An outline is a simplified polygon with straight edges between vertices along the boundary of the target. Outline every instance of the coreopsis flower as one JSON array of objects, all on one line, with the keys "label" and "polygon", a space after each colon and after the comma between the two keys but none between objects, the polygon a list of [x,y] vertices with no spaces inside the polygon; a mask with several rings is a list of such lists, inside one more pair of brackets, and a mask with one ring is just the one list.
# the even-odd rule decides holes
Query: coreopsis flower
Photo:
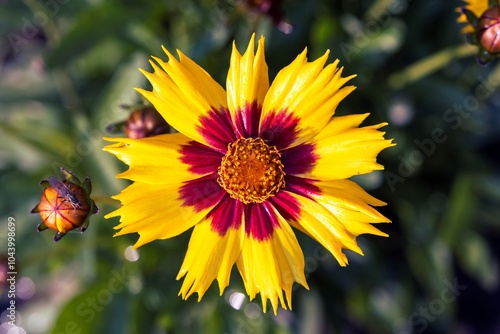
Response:
[{"label": "coreopsis flower", "polygon": [[70,171],[63,168],[59,168],[64,178],[61,180],[50,176],[48,180],[43,180],[39,183],[44,189],[39,203],[32,209],[31,213],[39,213],[43,221],[38,225],[37,230],[42,231],[49,229],[56,231],[54,241],[58,241],[67,233],[78,228],[83,232],[88,228],[90,215],[98,212],[98,208],[90,197],[91,187],[91,182],[88,176],[83,183]]},{"label": "coreopsis flower", "polygon": [[469,0],[467,6],[458,9],[462,13],[458,20],[460,22],[465,22],[469,23],[463,29],[469,43],[477,45],[479,49],[477,59],[482,65],[489,62],[500,55],[500,6],[497,0],[491,0],[473,1]]},{"label": "coreopsis flower", "polygon": [[338,60],[326,66],[328,52],[314,62],[307,62],[306,49],[289,65],[280,71],[270,86],[264,54],[264,36],[260,39],[255,53],[253,35],[243,56],[233,47],[225,91],[210,75],[178,50],[179,60],[164,48],[169,60],[165,62],[153,56],[153,73],[142,71],[152,85],[152,91],[137,89],[179,133],[163,135],[138,140],[126,138],[105,138],[115,143],[104,148],[129,165],[129,169],[117,176],[135,181],[115,197],[123,205],[105,218],[121,216],[116,236],[137,232],[140,236],[134,248],[155,240],[172,238],[194,227],[185,258],[176,279],[185,278],[179,293],[184,299],[197,292],[200,300],[213,281],[217,279],[221,295],[229,283],[230,273],[235,263],[241,275],[246,291],[252,300],[260,292],[264,311],[269,298],[275,313],[279,304],[284,308],[291,307],[291,292],[294,281],[308,288],[304,273],[304,257],[292,227],[315,239],[331,252],[342,267],[349,262],[342,248],[363,254],[355,239],[358,235],[366,233],[388,236],[370,224],[390,221],[371,207],[386,204],[371,196],[348,177],[384,169],[375,159],[380,151],[394,144],[384,138],[384,133],[378,130],[387,123],[358,127],[368,114],[332,117],[337,106],[355,87],[343,85],[355,76],[343,77]]}]

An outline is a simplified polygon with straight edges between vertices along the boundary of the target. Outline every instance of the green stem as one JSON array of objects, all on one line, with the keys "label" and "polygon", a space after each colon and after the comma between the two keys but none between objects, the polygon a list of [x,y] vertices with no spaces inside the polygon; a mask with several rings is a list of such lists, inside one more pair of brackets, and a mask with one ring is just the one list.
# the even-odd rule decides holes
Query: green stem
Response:
[{"label": "green stem", "polygon": [[392,74],[389,78],[389,84],[392,89],[400,89],[436,71],[450,63],[453,60],[474,55],[478,53],[478,48],[475,46],[467,44],[455,46],[440,51],[417,62],[407,67],[402,71]]},{"label": "green stem", "polygon": [[103,205],[107,205],[112,206],[118,208],[120,207],[120,205],[119,201],[115,200],[108,196],[98,195],[95,195],[91,196],[91,199],[95,201],[95,203],[99,206]]}]

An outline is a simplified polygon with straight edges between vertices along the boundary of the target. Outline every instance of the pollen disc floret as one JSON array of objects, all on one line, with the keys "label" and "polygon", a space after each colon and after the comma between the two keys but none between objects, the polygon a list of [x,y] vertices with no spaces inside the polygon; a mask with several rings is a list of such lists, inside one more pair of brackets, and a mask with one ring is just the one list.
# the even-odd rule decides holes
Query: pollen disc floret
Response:
[{"label": "pollen disc floret", "polygon": [[219,178],[217,180],[219,184],[223,187],[232,198],[237,199],[245,204],[254,203],[261,203],[270,197],[278,193],[280,189],[285,187],[283,165],[281,161],[281,155],[275,146],[269,146],[261,138],[241,138],[236,141],[228,145],[228,151],[222,160],[221,165],[218,169]]}]

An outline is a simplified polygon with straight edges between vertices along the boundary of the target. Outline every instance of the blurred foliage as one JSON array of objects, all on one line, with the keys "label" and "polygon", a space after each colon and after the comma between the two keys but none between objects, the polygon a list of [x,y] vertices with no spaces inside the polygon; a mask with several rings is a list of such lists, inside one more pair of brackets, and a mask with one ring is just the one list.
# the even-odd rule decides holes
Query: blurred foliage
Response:
[{"label": "blurred foliage", "polygon": [[[285,21],[294,28],[288,35],[267,16],[244,8],[242,0],[154,1],[0,0],[0,113],[1,245],[5,245],[8,216],[16,219],[16,261],[19,277],[31,279],[37,291],[24,299],[18,298],[18,324],[28,333],[430,333],[500,333],[499,310],[500,181],[498,148],[500,144],[500,68],[496,62],[480,67],[474,57],[477,50],[465,44],[454,8],[463,5],[460,1],[350,0],[282,0]],[[266,36],[266,58],[272,78],[307,46],[310,60],[331,49],[331,60],[339,58],[345,74],[357,74],[354,84],[359,88],[340,104],[337,114],[370,112],[369,124],[388,121],[387,138],[394,138],[398,145],[383,152],[379,158],[387,170],[355,179],[374,195],[389,204],[380,210],[394,222],[380,227],[391,237],[359,236],[364,258],[349,252],[350,266],[342,269],[324,249],[307,237],[298,236],[306,258],[306,270],[310,291],[300,288],[294,289],[293,311],[279,310],[277,316],[260,312],[260,299],[250,302],[246,296],[239,311],[230,306],[229,297],[245,291],[236,271],[229,287],[221,298],[215,283],[199,304],[194,296],[185,302],[177,295],[181,282],[174,280],[190,240],[188,233],[168,241],[158,241],[140,248],[136,262],[129,247],[137,238],[133,235],[112,239],[116,219],[106,220],[102,217],[118,205],[108,198],[127,185],[114,177],[126,167],[102,150],[106,125],[128,117],[121,105],[141,102],[133,88],[147,86],[137,68],[147,68],[150,55],[162,56],[161,45],[184,51],[224,86],[233,39],[241,51],[253,31]],[[93,217],[85,234],[71,233],[55,244],[50,233],[36,233],[39,217],[28,213],[42,194],[38,181],[57,174],[60,166],[70,169],[79,177],[91,176],[94,198],[102,213]],[[8,302],[3,284],[1,307],[6,307]],[[0,331],[6,333],[5,323]]]}]

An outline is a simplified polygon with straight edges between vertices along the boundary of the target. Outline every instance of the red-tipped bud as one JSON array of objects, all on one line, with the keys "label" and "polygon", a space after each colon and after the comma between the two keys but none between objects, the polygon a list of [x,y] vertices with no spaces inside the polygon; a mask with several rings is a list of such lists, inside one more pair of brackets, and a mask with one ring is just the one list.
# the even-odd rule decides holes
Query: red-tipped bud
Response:
[{"label": "red-tipped bud", "polygon": [[127,137],[136,139],[141,138],[149,137],[157,135],[169,133],[170,129],[168,123],[164,119],[153,107],[146,106],[141,108],[140,108],[133,111],[125,123],[125,133]]},{"label": "red-tipped bud", "polygon": [[477,39],[484,49],[488,52],[493,54],[500,53],[500,6],[495,6],[488,9],[482,14],[478,20],[476,28],[476,33]]},{"label": "red-tipped bud", "polygon": [[90,197],[91,187],[90,179],[87,177],[83,183],[71,172],[61,167],[61,173],[64,175],[62,180],[51,177],[47,180],[39,182],[44,188],[39,204],[32,209],[31,213],[39,213],[43,221],[38,226],[38,231],[49,229],[57,231],[53,241],[58,241],[67,233],[77,228],[83,233],[88,226],[90,215],[98,212],[98,208]]}]

